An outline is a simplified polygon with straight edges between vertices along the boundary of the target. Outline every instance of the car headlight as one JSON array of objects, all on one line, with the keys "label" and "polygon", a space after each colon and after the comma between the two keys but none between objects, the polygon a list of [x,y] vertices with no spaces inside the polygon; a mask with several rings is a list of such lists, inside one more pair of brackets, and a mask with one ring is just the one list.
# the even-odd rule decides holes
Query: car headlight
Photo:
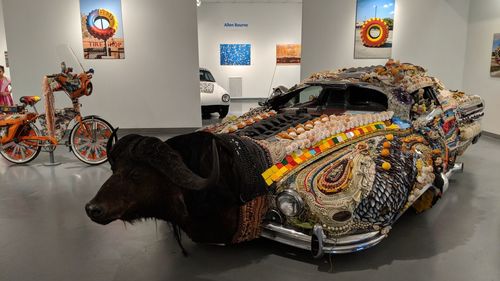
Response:
[{"label": "car headlight", "polygon": [[301,214],[304,208],[304,203],[302,199],[298,193],[294,190],[290,189],[286,189],[286,190],[277,195],[276,204],[279,209],[284,215],[289,217],[293,217],[297,216]]},{"label": "car headlight", "polygon": [[230,100],[230,95],[228,94],[224,94],[222,97],[222,101],[226,103],[228,103]]}]

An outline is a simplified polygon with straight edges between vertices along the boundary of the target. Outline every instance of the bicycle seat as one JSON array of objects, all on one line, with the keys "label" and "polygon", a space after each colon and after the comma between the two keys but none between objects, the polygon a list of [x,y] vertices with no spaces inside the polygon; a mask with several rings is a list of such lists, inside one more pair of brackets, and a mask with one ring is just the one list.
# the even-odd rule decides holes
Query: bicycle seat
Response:
[{"label": "bicycle seat", "polygon": [[20,102],[24,104],[32,106],[34,105],[42,99],[38,96],[24,96],[20,98]]}]

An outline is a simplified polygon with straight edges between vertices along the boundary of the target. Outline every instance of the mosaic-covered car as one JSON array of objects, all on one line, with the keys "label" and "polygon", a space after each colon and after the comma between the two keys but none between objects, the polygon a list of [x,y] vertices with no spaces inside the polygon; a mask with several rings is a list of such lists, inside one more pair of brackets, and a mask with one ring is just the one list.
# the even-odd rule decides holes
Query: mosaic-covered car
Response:
[{"label": "mosaic-covered car", "polygon": [[345,253],[358,251],[375,245],[387,236],[394,222],[409,208],[421,212],[433,206],[449,187],[448,178],[455,172],[463,169],[457,159],[469,145],[477,141],[481,133],[479,119],[483,116],[484,102],[480,97],[446,89],[438,79],[428,76],[422,67],[390,60],[386,65],[317,73],[283,94],[273,96],[261,107],[253,110],[244,115],[203,129],[208,132],[221,135],[229,134],[257,143],[267,155],[267,168],[259,172],[269,193],[269,206],[263,219],[261,236],[311,251],[316,258],[326,253]]}]

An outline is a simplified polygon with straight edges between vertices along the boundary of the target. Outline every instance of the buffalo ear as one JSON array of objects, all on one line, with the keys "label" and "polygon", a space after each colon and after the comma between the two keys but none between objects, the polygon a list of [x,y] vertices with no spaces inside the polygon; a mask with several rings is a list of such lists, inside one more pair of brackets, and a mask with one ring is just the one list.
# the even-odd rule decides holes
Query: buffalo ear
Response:
[{"label": "buffalo ear", "polygon": [[117,134],[119,127],[115,128],[117,129],[113,129],[112,133],[107,142],[106,149],[106,154],[108,158],[108,163],[109,161],[110,165],[113,165],[113,159],[110,157],[113,145],[113,141],[114,139],[115,143],[118,141]]}]

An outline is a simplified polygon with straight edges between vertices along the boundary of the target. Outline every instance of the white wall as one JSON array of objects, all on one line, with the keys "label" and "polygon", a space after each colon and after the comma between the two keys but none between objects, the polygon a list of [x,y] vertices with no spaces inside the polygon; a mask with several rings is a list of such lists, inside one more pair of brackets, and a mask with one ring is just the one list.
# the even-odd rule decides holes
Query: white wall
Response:
[{"label": "white wall", "polygon": [[[300,65],[276,66],[276,44],[301,43],[301,25],[302,7],[300,3],[209,3],[203,2],[198,11],[199,49],[200,66],[208,68],[213,74],[220,85],[229,90],[229,77],[243,77],[242,95],[246,97],[267,97],[270,93],[271,81],[276,67],[276,72],[272,87],[283,85],[290,87],[300,81]],[[234,44],[239,43],[251,43],[251,66],[221,66],[219,46],[222,43]],[[225,22],[249,23],[249,28],[224,28]]]},{"label": "white wall", "polygon": [[[468,26],[468,20],[469,0],[396,0],[396,5],[393,47],[393,58],[403,61],[421,65],[429,70],[430,74],[440,78],[449,88],[456,89],[462,88],[462,81],[466,48],[466,37]],[[384,64],[387,60],[375,59],[353,59],[355,28],[356,0],[303,0],[303,33],[302,41],[303,49],[301,77],[306,78],[313,72],[330,69],[355,66],[364,66],[376,64]]]},{"label": "white wall", "polygon": [[[154,128],[197,127],[201,125],[198,74],[196,7],[195,1],[177,0],[122,0],[125,42],[125,60],[87,60],[83,61],[85,67],[93,67],[96,71],[94,81],[94,95],[81,98],[83,114],[98,114],[109,120],[114,125],[123,128]],[[79,0],[3,0],[5,23],[12,77],[16,99],[23,95],[39,95],[42,77],[46,74],[58,72],[60,60],[57,55],[56,47],[61,44],[70,44],[81,60],[83,57]],[[64,96],[58,96],[59,100],[68,99]]]},{"label": "white wall", "polygon": [[482,123],[484,131],[500,134],[500,127],[497,123],[500,118],[500,78],[494,78],[490,77],[491,54],[493,42],[493,33],[500,33],[500,1],[494,0],[483,0],[481,1],[473,1],[470,10],[470,20],[468,36],[467,52],[465,64],[464,78],[464,88],[468,93],[477,94],[485,99],[486,105],[485,116]]},{"label": "white wall", "polygon": [[5,33],[5,29],[3,13],[3,5],[1,0],[0,2],[0,65],[4,66],[5,68],[5,75],[10,78],[10,67],[8,68],[6,67],[5,56],[5,51],[7,51],[7,47]]}]

